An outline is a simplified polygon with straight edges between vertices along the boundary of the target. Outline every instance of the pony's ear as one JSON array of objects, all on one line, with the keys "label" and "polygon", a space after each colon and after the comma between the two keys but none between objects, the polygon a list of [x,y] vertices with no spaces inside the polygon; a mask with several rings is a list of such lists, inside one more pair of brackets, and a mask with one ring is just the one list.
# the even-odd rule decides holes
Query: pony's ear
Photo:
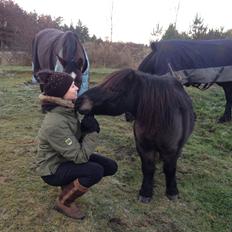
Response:
[{"label": "pony's ear", "polygon": [[82,70],[82,69],[84,62],[82,58],[79,58],[77,62],[76,61],[78,69],[81,70]]},{"label": "pony's ear", "polygon": [[157,50],[158,42],[151,42],[150,46],[153,52],[156,52]]},{"label": "pony's ear", "polygon": [[36,73],[36,75],[38,80],[40,84],[46,84],[49,80],[51,76],[53,73],[51,70],[43,70]]},{"label": "pony's ear", "polygon": [[62,58],[58,55],[56,55],[59,61],[63,67],[63,68],[66,67],[67,63],[67,61]]}]

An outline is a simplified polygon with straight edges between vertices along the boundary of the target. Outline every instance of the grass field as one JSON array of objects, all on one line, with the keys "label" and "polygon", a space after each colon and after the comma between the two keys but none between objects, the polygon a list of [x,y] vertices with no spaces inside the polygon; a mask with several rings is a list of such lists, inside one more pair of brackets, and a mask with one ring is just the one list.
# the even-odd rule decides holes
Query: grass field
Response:
[{"label": "grass field", "polygon": [[[137,195],[141,182],[140,161],[135,149],[132,131],[132,124],[125,122],[124,117],[97,117],[101,126],[100,141],[97,151],[117,160],[119,167],[118,172],[112,177],[105,178],[85,195],[80,200],[87,213],[86,219],[82,221],[76,221],[65,217],[53,210],[54,201],[59,189],[46,185],[34,172],[34,158],[36,154],[37,131],[44,116],[40,111],[40,107],[38,99],[39,90],[38,86],[32,86],[25,83],[30,80],[30,67],[0,67],[0,231],[41,232],[65,231],[70,232],[111,232],[127,231],[140,232],[176,232],[187,231],[206,232],[210,231],[221,232],[232,232],[232,123],[216,124],[216,120],[223,112],[225,103],[223,91],[220,87],[214,86],[205,92],[192,88],[187,89],[193,100],[197,118],[195,130],[185,147],[182,156],[178,161],[177,176],[180,194],[180,199],[175,202],[169,201],[164,194],[165,188],[161,162],[157,166],[157,171],[155,175],[155,190],[154,197],[150,204],[142,204],[137,201]],[[113,70],[101,69],[92,70],[91,84],[97,83],[108,73]]]}]

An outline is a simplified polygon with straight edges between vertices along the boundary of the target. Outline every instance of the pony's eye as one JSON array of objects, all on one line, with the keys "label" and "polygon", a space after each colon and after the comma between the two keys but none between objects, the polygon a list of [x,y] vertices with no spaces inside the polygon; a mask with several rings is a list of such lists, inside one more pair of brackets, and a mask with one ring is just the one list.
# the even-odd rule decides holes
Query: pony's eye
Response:
[{"label": "pony's eye", "polygon": [[111,89],[109,89],[106,91],[110,94],[112,94],[116,93],[116,91]]},{"label": "pony's eye", "polygon": [[119,92],[118,89],[117,89],[113,87],[109,87],[108,90],[108,91],[113,92]]}]

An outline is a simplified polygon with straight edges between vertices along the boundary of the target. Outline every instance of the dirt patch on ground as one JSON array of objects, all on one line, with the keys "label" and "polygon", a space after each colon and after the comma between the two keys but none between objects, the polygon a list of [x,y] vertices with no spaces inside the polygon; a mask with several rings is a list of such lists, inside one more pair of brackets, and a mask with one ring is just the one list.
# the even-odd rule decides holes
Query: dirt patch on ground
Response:
[{"label": "dirt patch on ground", "polygon": [[3,184],[7,182],[8,178],[4,176],[0,175],[0,184]]}]

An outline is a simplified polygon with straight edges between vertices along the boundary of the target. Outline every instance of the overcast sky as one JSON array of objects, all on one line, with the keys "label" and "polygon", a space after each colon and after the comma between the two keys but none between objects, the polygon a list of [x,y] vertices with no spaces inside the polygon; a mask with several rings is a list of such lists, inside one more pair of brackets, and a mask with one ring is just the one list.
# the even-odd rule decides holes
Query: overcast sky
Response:
[{"label": "overcast sky", "polygon": [[112,35],[113,41],[131,42],[149,44],[150,39],[152,38],[151,33],[158,23],[163,26],[163,30],[167,29],[168,25],[176,21],[178,31],[184,31],[188,32],[195,16],[197,14],[204,19],[204,23],[211,28],[218,28],[222,26],[225,30],[232,29],[232,0],[226,0],[215,1],[209,0],[61,0],[39,0],[35,1],[31,0],[13,0],[26,11],[35,11],[39,14],[48,14],[54,17],[62,16],[65,23],[70,24],[71,21],[75,26],[79,18],[84,25],[88,27],[90,35],[96,34],[94,35],[103,39],[110,38],[111,30],[111,19],[112,2],[113,4],[113,12],[112,16],[113,27],[113,31]]}]

